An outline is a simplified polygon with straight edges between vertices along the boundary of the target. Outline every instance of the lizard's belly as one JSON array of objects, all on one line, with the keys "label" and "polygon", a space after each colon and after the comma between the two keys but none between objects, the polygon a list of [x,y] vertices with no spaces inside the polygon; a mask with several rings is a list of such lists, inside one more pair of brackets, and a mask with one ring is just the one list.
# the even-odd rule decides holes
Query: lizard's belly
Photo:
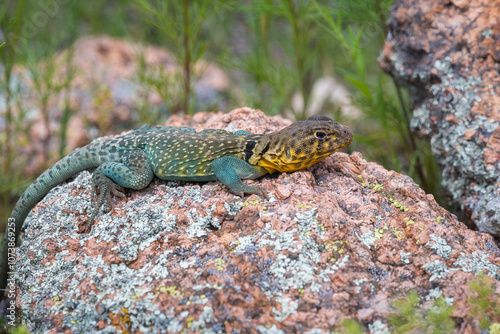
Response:
[{"label": "lizard's belly", "polygon": [[199,182],[214,181],[218,180],[216,176],[215,175],[195,176],[187,176],[169,175],[165,175],[159,176],[157,175],[160,179],[168,181],[188,181]]}]

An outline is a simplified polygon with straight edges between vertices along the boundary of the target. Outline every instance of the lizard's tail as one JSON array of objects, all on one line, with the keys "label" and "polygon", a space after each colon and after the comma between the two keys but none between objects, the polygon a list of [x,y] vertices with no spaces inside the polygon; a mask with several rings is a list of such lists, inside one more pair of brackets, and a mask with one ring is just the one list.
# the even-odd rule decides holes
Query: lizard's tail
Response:
[{"label": "lizard's tail", "polygon": [[85,147],[73,152],[58,162],[38,177],[25,191],[16,204],[10,217],[5,231],[2,254],[0,261],[0,299],[3,299],[7,283],[8,274],[16,269],[14,267],[15,261],[15,248],[17,240],[25,219],[33,207],[55,186],[81,171],[95,167],[99,165],[97,156]]}]

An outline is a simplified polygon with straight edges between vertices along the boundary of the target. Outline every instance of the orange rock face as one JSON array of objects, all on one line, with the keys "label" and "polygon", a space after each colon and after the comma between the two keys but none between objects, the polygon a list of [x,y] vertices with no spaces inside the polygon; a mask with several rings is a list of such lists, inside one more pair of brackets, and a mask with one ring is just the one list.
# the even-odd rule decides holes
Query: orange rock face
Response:
[{"label": "orange rock face", "polygon": [[[264,200],[256,196],[240,198],[224,189],[219,182],[195,183],[154,181],[144,190],[127,192],[128,198],[114,200],[112,211],[101,213],[88,234],[84,233],[88,216],[85,211],[90,204],[91,174],[84,171],[72,181],[50,192],[26,221],[26,233],[18,253],[18,292],[16,301],[22,319],[29,320],[29,329],[34,332],[93,332],[97,330],[166,333],[240,333],[325,333],[335,329],[344,319],[354,318],[367,330],[387,328],[388,315],[395,312],[390,304],[394,298],[405,296],[411,288],[419,291],[424,308],[430,308],[439,295],[455,306],[453,316],[459,332],[479,333],[478,321],[470,314],[469,285],[479,272],[500,280],[500,251],[489,235],[470,230],[420,189],[410,178],[364,160],[360,153],[347,154],[339,152],[305,171],[267,176],[247,183],[258,183],[270,193],[270,200]],[[243,108],[227,114],[200,113],[193,118],[175,118],[167,125],[191,125],[199,130],[207,127],[249,131],[256,133],[277,130],[291,123],[279,117],[268,117],[259,111]],[[496,284],[496,293],[500,295],[500,285]]]},{"label": "orange rock face", "polygon": [[429,139],[433,147],[433,151],[443,169],[443,184],[455,204],[460,206],[467,218],[475,224],[479,230],[499,236],[500,232],[500,31],[500,1],[494,0],[450,1],[446,0],[402,0],[394,2],[389,23],[389,32],[380,61],[382,68],[409,87],[414,109],[412,127],[420,135]]}]

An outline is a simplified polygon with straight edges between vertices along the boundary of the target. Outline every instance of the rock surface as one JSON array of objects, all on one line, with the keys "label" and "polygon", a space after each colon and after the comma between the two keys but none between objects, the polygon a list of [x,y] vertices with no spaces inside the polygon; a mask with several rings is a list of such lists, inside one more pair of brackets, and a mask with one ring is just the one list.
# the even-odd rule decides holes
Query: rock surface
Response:
[{"label": "rock surface", "polygon": [[[91,174],[83,171],[72,181],[54,189],[40,202],[25,223],[26,233],[18,252],[18,292],[16,301],[21,317],[32,332],[98,332],[213,333],[327,333],[340,325],[343,319],[353,318],[373,333],[382,333],[392,312],[391,301],[416,288],[428,309],[439,294],[455,306],[453,318],[460,333],[479,333],[478,321],[471,315],[469,301],[469,284],[481,272],[494,278],[496,293],[500,295],[500,252],[490,235],[470,230],[420,189],[410,178],[364,160],[360,153],[347,154],[338,152],[310,169],[293,173],[268,176],[247,183],[260,183],[270,194],[270,201],[254,196],[241,198],[223,189],[220,182],[196,183],[154,181],[142,191],[128,191],[126,200],[114,199],[112,211],[101,213],[89,233],[85,233],[91,186]],[[291,123],[279,117],[268,117],[259,111],[243,108],[229,113],[201,113],[192,118],[173,117],[167,125],[192,125],[199,130],[206,127],[247,130],[256,133],[277,130]]]},{"label": "rock surface", "polygon": [[460,206],[466,216],[476,224],[479,230],[500,236],[500,38],[500,2],[496,0],[397,0],[392,8],[389,23],[389,34],[384,47],[380,63],[385,70],[410,88],[414,109],[412,127],[420,135],[429,139],[434,153],[443,169],[443,185],[449,192],[454,203]]}]

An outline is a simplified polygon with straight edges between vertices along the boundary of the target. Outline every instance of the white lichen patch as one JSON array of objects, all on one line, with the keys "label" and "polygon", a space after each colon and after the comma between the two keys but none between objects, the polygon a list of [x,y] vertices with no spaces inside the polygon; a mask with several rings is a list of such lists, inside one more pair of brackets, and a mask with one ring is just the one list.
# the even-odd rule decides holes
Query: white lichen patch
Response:
[{"label": "white lichen patch", "polygon": [[198,209],[194,208],[185,211],[186,216],[189,221],[188,228],[187,226],[186,231],[191,238],[198,238],[207,235],[211,226],[215,227],[219,229],[221,227],[218,218],[212,216],[212,212],[216,210],[215,204],[209,209],[205,209],[206,215],[198,214]]},{"label": "white lichen patch", "polygon": [[436,251],[437,254],[444,258],[448,258],[452,252],[452,248],[447,244],[446,240],[440,237],[433,234],[431,234],[430,237],[434,242],[435,243],[431,243],[430,241],[426,243],[426,247],[427,246]]},{"label": "white lichen patch", "polygon": [[169,272],[167,267],[167,263],[170,261],[173,250],[165,250],[160,254],[156,260],[155,259],[154,265],[149,273],[150,276],[164,279],[168,278]]},{"label": "white lichen patch", "polygon": [[218,332],[211,331],[207,326],[213,322],[212,317],[213,312],[213,308],[209,307],[210,306],[205,306],[202,313],[199,317],[198,320],[194,320],[191,324],[190,330],[194,331],[198,331],[206,333],[216,333]]},{"label": "white lichen patch", "polygon": [[270,268],[271,273],[279,280],[279,286],[282,291],[288,291],[290,288],[301,289],[315,278],[315,274],[316,268],[311,260],[307,259],[303,254],[299,254],[298,259],[292,259],[282,254],[278,254],[276,260]]},{"label": "white lichen patch", "polygon": [[233,251],[234,253],[244,252],[248,246],[255,246],[260,249],[262,247],[268,245],[272,246],[273,250],[277,254],[284,250],[288,250],[294,252],[299,252],[302,247],[296,239],[298,229],[292,229],[288,231],[279,232],[272,229],[271,223],[266,223],[265,228],[250,235],[241,237],[236,241],[232,242],[231,246],[235,247]]},{"label": "white lichen patch", "polygon": [[437,260],[433,261],[434,262],[424,264],[423,267],[431,276],[429,280],[429,281],[433,281],[434,279],[447,277],[446,276],[449,271],[449,270],[446,265],[441,261]]},{"label": "white lichen patch", "polygon": [[347,262],[349,259],[349,255],[347,254],[340,260],[333,264],[328,268],[322,271],[318,276],[322,278],[324,282],[330,282],[330,279],[328,275],[332,275],[347,264]]},{"label": "white lichen patch", "polygon": [[401,251],[400,253],[401,261],[406,264],[409,264],[411,262],[410,259],[411,252],[403,252]]},{"label": "white lichen patch", "polygon": [[430,300],[434,300],[441,297],[442,293],[439,288],[439,287],[434,288],[436,289],[431,289],[428,294],[425,298],[425,300],[430,301]]},{"label": "white lichen patch", "polygon": [[195,264],[198,261],[195,259],[193,259],[189,261],[181,261],[180,260],[179,265],[182,269],[186,269]]},{"label": "white lichen patch", "polygon": [[488,29],[484,31],[480,34],[486,38],[489,38],[493,33],[494,32],[490,29]]},{"label": "white lichen patch", "polygon": [[376,321],[370,324],[368,324],[368,327],[371,334],[389,334],[391,333],[388,328],[386,324],[385,324],[379,320],[376,320]]},{"label": "white lichen patch", "polygon": [[224,207],[229,215],[234,216],[238,214],[241,210],[243,206],[243,202],[239,201],[234,201],[236,202],[229,203],[225,202],[224,205]]},{"label": "white lichen patch", "polygon": [[359,240],[364,244],[370,249],[372,244],[374,244],[376,241],[377,240],[375,236],[373,231],[370,230],[370,231],[364,233],[360,236],[356,231],[355,233]]},{"label": "white lichen patch", "polygon": [[273,313],[275,314],[275,318],[279,321],[281,322],[285,320],[288,316],[296,312],[298,308],[298,301],[296,300],[292,300],[291,298],[287,297],[278,297],[277,296],[276,301],[281,304],[281,311],[278,311],[277,309],[273,307]]},{"label": "white lichen patch", "polygon": [[437,70],[443,72],[447,73],[450,71],[451,67],[451,63],[453,60],[453,58],[446,56],[442,61],[438,59],[438,60],[435,61],[434,66]]},{"label": "white lichen patch", "polygon": [[317,230],[320,237],[324,236],[324,232],[318,227],[317,220],[318,215],[315,207],[303,213],[298,212],[295,216],[294,220],[297,224],[300,235],[300,239],[303,245],[302,253],[308,257],[317,264],[319,262],[321,253],[324,252],[324,247],[316,242],[309,234],[313,228]]},{"label": "white lichen patch", "polygon": [[355,293],[360,293],[361,291],[361,285],[365,283],[369,282],[369,280],[365,278],[361,278],[363,279],[354,279],[353,282],[356,286],[355,291]]},{"label": "white lichen patch", "polygon": [[321,329],[317,328],[314,328],[310,330],[305,332],[304,334],[319,334],[330,333],[327,331],[325,331]]},{"label": "white lichen patch", "polygon": [[261,334],[285,334],[284,330],[278,329],[276,325],[274,325],[270,327],[269,328],[265,326],[259,325],[260,326],[256,326],[256,328],[259,332]]},{"label": "white lichen patch", "polygon": [[[177,192],[172,192],[171,193],[169,189],[169,194],[176,195],[174,196],[179,197],[179,207],[188,207],[194,203],[202,203],[206,201],[206,198],[202,194],[202,187],[198,186],[190,186],[178,187],[176,188]],[[204,185],[204,187],[206,186],[208,185]]]},{"label": "white lichen patch", "polygon": [[302,247],[298,242],[296,238],[297,229],[293,229],[289,231],[278,232],[274,230],[270,229],[270,224],[267,224],[263,234],[258,243],[259,247],[269,245],[273,247],[274,253],[278,254],[279,253],[284,250],[288,250],[294,252],[299,252]]},{"label": "white lichen patch", "polygon": [[477,275],[484,273],[493,278],[500,280],[500,267],[488,261],[487,259],[489,256],[485,253],[473,252],[472,256],[468,256],[462,252],[461,255],[454,264],[455,266],[459,267],[459,269],[467,272],[471,272]]},{"label": "white lichen patch", "polygon": [[[443,297],[442,291],[440,291],[439,287],[434,288],[436,289],[431,289],[428,294],[425,298],[425,300],[430,301],[436,300],[437,299],[442,298],[446,305],[448,306],[452,306],[453,304],[454,298],[447,297]],[[436,307],[435,305],[432,307]]]}]

